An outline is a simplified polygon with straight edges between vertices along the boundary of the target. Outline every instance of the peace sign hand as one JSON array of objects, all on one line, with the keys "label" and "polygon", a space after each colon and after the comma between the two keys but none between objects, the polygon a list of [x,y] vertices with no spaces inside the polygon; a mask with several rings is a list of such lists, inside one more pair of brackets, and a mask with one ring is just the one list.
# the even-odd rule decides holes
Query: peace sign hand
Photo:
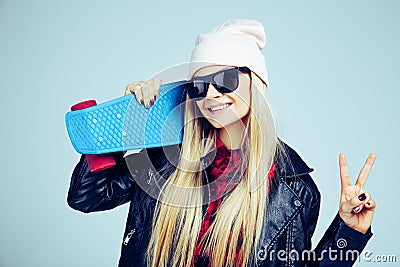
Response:
[{"label": "peace sign hand", "polygon": [[369,193],[363,191],[363,186],[367,179],[376,158],[376,154],[371,153],[369,156],[360,172],[355,185],[350,182],[350,176],[347,165],[345,155],[340,153],[339,157],[341,188],[341,195],[340,200],[339,215],[348,226],[356,230],[365,234],[371,225],[376,206],[375,202]]}]

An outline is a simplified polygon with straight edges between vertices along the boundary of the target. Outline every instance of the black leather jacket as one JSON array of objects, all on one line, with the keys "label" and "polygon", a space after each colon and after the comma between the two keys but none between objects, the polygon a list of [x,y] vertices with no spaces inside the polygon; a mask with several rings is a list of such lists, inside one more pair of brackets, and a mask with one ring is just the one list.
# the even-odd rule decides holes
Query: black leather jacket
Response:
[{"label": "black leather jacket", "polygon": [[[261,237],[252,266],[352,266],[357,257],[372,236],[370,229],[365,235],[347,226],[337,214],[315,249],[311,250],[311,238],[314,232],[319,213],[320,203],[320,194],[314,182],[309,174],[314,169],[309,168],[296,152],[283,142],[293,168],[289,168],[288,160],[279,160],[277,166],[270,192],[266,218]],[[94,173],[90,173],[85,157],[81,157],[73,172],[68,195],[68,203],[72,208],[86,213],[111,209],[125,203],[130,202],[130,207],[123,239],[119,267],[145,267],[145,253],[151,233],[151,227],[156,200],[144,191],[137,181],[150,187],[157,186],[157,177],[169,175],[168,168],[164,168],[172,159],[165,161],[165,154],[177,155],[179,151],[179,146],[171,146],[164,151],[159,148],[155,148],[144,150],[137,154],[128,156],[125,161],[122,157],[122,153],[114,153],[118,165],[109,169]],[[205,213],[207,207],[202,208]]]}]

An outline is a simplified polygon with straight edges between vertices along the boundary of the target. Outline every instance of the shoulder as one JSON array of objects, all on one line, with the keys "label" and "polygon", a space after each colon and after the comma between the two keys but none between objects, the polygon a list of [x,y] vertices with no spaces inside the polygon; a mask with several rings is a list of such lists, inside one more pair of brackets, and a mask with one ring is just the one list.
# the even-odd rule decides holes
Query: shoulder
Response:
[{"label": "shoulder", "polygon": [[277,151],[275,159],[276,163],[276,172],[277,182],[284,183],[292,189],[296,195],[298,195],[301,199],[309,201],[315,203],[319,202],[320,198],[320,193],[317,186],[315,182],[310,174],[315,170],[308,166],[299,154],[293,148],[283,141],[279,140]]}]

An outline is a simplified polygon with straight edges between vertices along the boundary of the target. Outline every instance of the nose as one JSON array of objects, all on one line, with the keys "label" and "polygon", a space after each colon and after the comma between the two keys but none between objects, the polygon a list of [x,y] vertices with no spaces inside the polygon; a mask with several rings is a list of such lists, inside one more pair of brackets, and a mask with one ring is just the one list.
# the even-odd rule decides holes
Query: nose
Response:
[{"label": "nose", "polygon": [[216,89],[213,85],[214,84],[210,83],[209,86],[207,93],[206,98],[210,98],[209,99],[218,97],[222,96],[222,93],[221,93],[217,90]]}]

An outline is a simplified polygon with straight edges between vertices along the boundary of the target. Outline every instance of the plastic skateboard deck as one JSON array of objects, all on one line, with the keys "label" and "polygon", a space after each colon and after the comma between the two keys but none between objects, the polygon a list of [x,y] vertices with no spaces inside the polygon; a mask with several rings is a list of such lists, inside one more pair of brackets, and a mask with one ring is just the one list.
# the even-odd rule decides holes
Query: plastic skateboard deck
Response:
[{"label": "plastic skateboard deck", "polygon": [[153,106],[148,109],[138,103],[134,95],[130,94],[95,106],[80,110],[71,111],[66,114],[65,118],[67,130],[72,144],[76,151],[82,154],[101,154],[113,152],[180,144],[182,140],[182,135],[184,110],[185,92],[184,86],[185,82],[181,81],[162,85],[159,90],[159,94]]}]

